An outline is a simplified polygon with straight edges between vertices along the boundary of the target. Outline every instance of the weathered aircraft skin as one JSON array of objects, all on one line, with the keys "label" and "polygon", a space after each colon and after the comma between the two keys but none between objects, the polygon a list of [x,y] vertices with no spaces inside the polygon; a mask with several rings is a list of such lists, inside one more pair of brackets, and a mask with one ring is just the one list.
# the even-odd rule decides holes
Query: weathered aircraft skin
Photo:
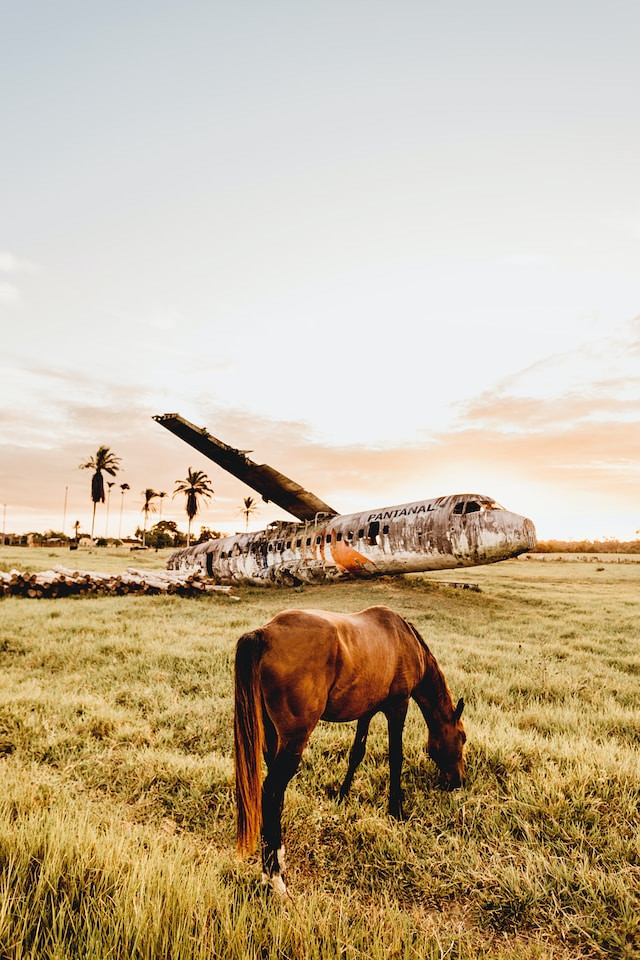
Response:
[{"label": "weathered aircraft skin", "polygon": [[320,515],[304,522],[273,522],[266,530],[211,540],[173,552],[168,561],[168,569],[200,568],[220,583],[278,584],[293,585],[310,582],[467,567],[501,561],[533,549],[536,544],[535,528],[531,520],[505,510],[489,497],[473,494],[461,494],[364,511],[347,515]]}]

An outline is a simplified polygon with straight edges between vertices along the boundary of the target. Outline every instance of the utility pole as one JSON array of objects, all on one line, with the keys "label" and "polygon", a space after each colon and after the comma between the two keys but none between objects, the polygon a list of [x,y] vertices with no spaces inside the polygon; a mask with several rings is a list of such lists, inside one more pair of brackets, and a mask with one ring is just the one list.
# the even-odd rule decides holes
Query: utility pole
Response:
[{"label": "utility pole", "polygon": [[109,538],[108,537],[108,532],[109,518],[110,504],[111,488],[115,485],[115,481],[106,483],[108,487],[107,500],[106,518],[105,529],[105,539]]}]

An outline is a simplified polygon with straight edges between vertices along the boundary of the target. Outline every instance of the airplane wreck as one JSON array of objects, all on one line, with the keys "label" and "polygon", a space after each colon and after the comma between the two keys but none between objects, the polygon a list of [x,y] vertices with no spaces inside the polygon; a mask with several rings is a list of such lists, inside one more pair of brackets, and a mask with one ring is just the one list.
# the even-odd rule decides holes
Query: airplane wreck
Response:
[{"label": "airplane wreck", "polygon": [[274,521],[263,530],[211,540],[175,551],[168,559],[168,569],[199,568],[220,584],[234,583],[295,585],[332,580],[469,567],[501,561],[534,549],[536,542],[535,527],[530,519],[504,509],[490,497],[473,493],[450,495],[342,515],[291,479],[267,465],[254,463],[241,451],[227,445],[175,413],[155,416],[154,420],[259,493],[265,501],[272,501],[295,517],[295,521]]}]

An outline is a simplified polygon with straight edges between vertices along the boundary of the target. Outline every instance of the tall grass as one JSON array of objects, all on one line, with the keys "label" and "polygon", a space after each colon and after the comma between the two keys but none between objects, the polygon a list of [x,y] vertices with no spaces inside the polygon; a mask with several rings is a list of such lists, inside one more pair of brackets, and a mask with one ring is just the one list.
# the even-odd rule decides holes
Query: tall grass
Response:
[{"label": "tall grass", "polygon": [[[298,958],[441,958],[515,960],[527,958],[634,957],[640,955],[640,644],[640,569],[637,565],[561,563],[530,560],[469,570],[455,577],[480,583],[479,594],[440,586],[448,574],[281,590],[241,589],[241,604],[224,597],[127,597],[50,600],[4,599],[0,607],[0,956],[11,960],[61,958]],[[234,645],[238,636],[287,606],[353,610],[385,602],[414,622],[436,654],[455,697],[465,695],[469,782],[460,792],[442,793],[425,751],[426,731],[419,710],[410,708],[405,730],[405,821],[397,824],[386,815],[388,780],[386,729],[381,717],[373,722],[368,751],[344,806],[328,797],[344,773],[353,725],[319,724],[286,796],[284,818],[291,899],[278,902],[261,886],[258,858],[240,861],[235,857],[231,698]],[[68,554],[4,549],[0,562],[24,570],[23,556],[42,567],[68,563]],[[76,561],[85,570],[93,557],[107,569],[165,561],[160,554],[102,556],[98,550]]]}]

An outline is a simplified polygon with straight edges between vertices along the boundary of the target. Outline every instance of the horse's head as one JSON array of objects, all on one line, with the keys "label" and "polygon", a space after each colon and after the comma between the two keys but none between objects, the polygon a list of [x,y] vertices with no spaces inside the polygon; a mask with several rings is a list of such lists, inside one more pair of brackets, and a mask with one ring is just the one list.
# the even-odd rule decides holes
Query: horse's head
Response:
[{"label": "horse's head", "polygon": [[453,712],[451,719],[440,724],[438,730],[429,729],[428,752],[440,771],[440,786],[444,789],[451,790],[462,786],[464,779],[465,762],[464,757],[464,745],[466,741],[466,734],[460,718],[464,707],[464,702],[461,697]]}]

